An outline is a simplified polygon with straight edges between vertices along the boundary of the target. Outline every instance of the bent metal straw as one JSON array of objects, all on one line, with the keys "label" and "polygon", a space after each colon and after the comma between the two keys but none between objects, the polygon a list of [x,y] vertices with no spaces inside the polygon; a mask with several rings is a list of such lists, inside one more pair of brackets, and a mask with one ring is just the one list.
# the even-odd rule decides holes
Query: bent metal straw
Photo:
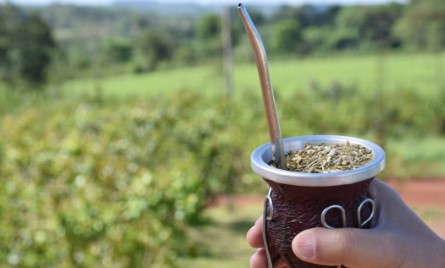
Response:
[{"label": "bent metal straw", "polygon": [[238,9],[242,19],[245,28],[248,34],[248,36],[256,58],[256,62],[259,75],[265,109],[268,125],[274,159],[272,160],[282,169],[286,169],[286,167],[280,127],[276,110],[274,95],[269,74],[266,53],[261,38],[247,12],[243,4],[238,4]]}]

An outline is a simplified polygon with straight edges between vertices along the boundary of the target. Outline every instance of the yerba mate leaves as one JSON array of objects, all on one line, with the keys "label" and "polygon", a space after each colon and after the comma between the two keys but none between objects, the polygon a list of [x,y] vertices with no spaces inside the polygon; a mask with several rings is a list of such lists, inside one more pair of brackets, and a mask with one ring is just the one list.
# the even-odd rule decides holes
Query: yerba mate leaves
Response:
[{"label": "yerba mate leaves", "polygon": [[373,159],[373,154],[370,150],[360,145],[347,143],[345,144],[337,144],[329,145],[325,144],[315,145],[307,144],[303,150],[291,151],[286,155],[286,161],[288,171],[293,171],[307,173],[331,173],[355,169],[365,165]]}]

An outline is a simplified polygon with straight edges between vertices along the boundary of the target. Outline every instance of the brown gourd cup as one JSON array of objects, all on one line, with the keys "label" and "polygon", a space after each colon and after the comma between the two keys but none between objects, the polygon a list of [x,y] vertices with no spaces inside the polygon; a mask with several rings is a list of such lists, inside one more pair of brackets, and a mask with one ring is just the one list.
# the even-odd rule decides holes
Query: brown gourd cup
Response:
[{"label": "brown gourd cup", "polygon": [[370,228],[375,208],[375,203],[367,194],[368,185],[376,175],[384,169],[385,161],[385,153],[381,147],[371,142],[353,137],[330,135],[309,135],[283,139],[283,145],[285,153],[303,149],[306,144],[318,145],[323,144],[343,144],[348,142],[352,144],[358,144],[371,150],[374,158],[364,166],[352,170],[330,173],[305,173],[283,170],[270,165],[273,158],[271,144],[265,144],[255,149],[251,156],[251,166],[254,172],[263,177],[270,188],[269,193],[265,199],[263,236],[268,256],[269,267],[282,267],[283,263],[292,268],[338,267],[342,266],[325,266],[310,264],[299,259],[294,254],[291,247],[293,238],[303,230],[315,227],[336,228],[348,227],[359,228]]}]

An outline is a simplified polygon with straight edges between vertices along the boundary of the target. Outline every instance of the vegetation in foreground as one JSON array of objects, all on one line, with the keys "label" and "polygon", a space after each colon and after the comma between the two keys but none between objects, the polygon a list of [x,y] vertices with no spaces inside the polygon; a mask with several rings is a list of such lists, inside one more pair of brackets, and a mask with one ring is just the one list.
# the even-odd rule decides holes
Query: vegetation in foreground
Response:
[{"label": "vegetation in foreground", "polygon": [[[209,201],[222,194],[251,193],[264,193],[264,186],[249,168],[249,155],[255,147],[268,141],[261,98],[253,95],[231,100],[217,95],[207,96],[183,90],[172,96],[146,98],[120,98],[93,93],[82,97],[46,94],[34,95],[35,102],[21,107],[13,104],[21,102],[20,95],[11,94],[10,110],[3,113],[0,128],[0,174],[5,183],[0,186],[0,227],[0,261],[11,267],[74,267],[169,267],[175,265],[178,256],[193,255],[193,243],[188,238],[190,227],[202,223],[202,212]],[[413,137],[414,144],[426,137],[433,140],[443,134],[443,102],[433,95],[429,97],[414,91],[397,91],[385,93],[385,97],[393,101],[382,106],[376,105],[381,96],[340,87],[334,92],[329,89],[296,93],[285,98],[278,97],[280,114],[289,115],[282,120],[284,136],[325,133],[345,134],[370,139],[392,150],[390,141],[403,142],[406,137]],[[418,164],[421,174],[434,172],[435,167],[421,162],[419,155],[432,155],[419,146],[413,162],[405,162],[390,151],[385,175],[398,175]],[[438,151],[438,143],[434,142],[431,150]],[[300,104],[295,106],[296,98]]]}]

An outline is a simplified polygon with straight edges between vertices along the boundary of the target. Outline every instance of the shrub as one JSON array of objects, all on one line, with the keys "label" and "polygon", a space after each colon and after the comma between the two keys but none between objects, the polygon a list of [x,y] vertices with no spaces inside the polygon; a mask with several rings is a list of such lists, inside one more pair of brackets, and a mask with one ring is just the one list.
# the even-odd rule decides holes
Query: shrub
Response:
[{"label": "shrub", "polygon": [[240,147],[233,143],[227,130],[227,104],[206,108],[205,102],[198,101],[191,95],[184,94],[182,98],[171,104],[154,100],[147,102],[114,103],[110,102],[102,103],[73,101],[38,109],[29,109],[16,115],[5,116],[2,125],[0,158],[1,176],[4,182],[0,187],[0,230],[0,261],[11,266],[30,267],[171,267],[175,262],[175,257],[188,249],[183,242],[186,226],[198,222],[200,213],[210,198],[231,189],[224,186],[225,182],[239,176],[245,165],[238,159],[248,158],[239,152]]}]

